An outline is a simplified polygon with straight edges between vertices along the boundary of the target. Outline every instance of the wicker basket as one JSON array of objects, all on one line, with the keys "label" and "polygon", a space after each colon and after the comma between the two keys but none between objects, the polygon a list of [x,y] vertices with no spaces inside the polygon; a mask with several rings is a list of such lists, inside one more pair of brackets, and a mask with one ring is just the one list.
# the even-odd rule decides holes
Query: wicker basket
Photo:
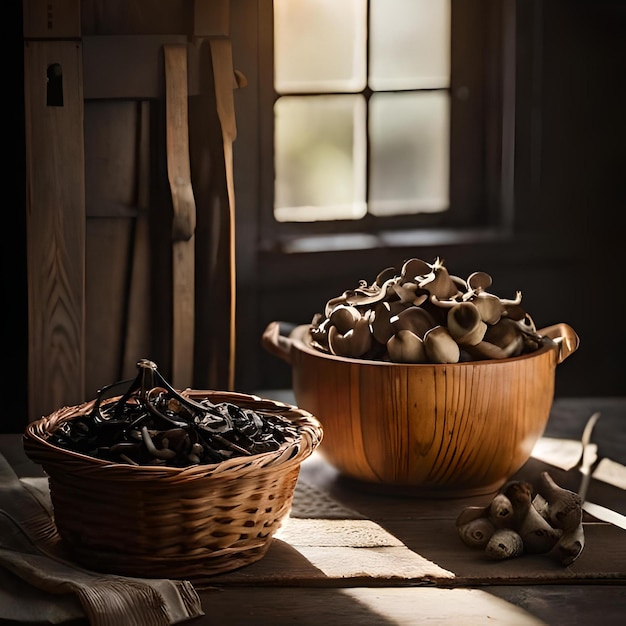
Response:
[{"label": "wicker basket", "polygon": [[192,580],[236,569],[261,559],[269,547],[273,536],[290,509],[301,462],[315,450],[322,438],[321,425],[311,414],[294,406],[250,395],[227,392],[187,390],[181,393],[197,400],[206,398],[215,403],[228,402],[260,412],[279,414],[298,427],[301,438],[274,451],[251,456],[234,458],[212,465],[199,465],[182,468],[118,464],[67,450],[51,444],[47,439],[64,421],[88,414],[94,401],[71,407],[66,407],[28,425],[24,434],[24,449],[29,458],[42,466],[48,476],[56,524],[60,535],[78,563],[93,570],[127,576],[178,578]]}]

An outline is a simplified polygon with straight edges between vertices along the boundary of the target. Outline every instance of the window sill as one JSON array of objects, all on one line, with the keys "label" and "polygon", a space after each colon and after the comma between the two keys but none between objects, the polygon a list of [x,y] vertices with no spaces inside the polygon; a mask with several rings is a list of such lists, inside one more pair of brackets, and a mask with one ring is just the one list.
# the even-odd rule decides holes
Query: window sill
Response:
[{"label": "window sill", "polygon": [[263,251],[284,254],[301,254],[395,248],[406,248],[460,245],[472,245],[486,243],[501,243],[510,239],[510,234],[506,231],[495,229],[465,229],[461,230],[441,229],[416,229],[412,230],[382,231],[375,234],[367,233],[331,234],[290,237],[262,246]]}]

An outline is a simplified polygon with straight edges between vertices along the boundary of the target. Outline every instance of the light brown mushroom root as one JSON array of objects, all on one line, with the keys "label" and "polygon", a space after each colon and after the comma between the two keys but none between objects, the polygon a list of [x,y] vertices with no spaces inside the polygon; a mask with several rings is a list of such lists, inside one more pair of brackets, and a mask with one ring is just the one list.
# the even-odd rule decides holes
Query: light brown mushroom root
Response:
[{"label": "light brown mushroom root", "polygon": [[486,546],[485,553],[490,559],[497,560],[502,560],[519,556],[523,554],[524,547],[522,539],[518,533],[512,529],[507,528],[503,528],[495,531]]},{"label": "light brown mushroom root", "polygon": [[532,486],[528,483],[520,481],[511,481],[505,485],[493,499],[487,510],[487,516],[496,528],[514,530],[522,539],[524,553],[544,553],[550,551],[561,536],[561,532],[554,529],[550,525],[532,505]]},{"label": "light brown mushroom root", "polygon": [[485,548],[496,531],[496,528],[488,518],[481,516],[460,525],[457,530],[462,541],[468,546],[474,548]]},{"label": "light brown mushroom root", "polygon": [[554,481],[548,472],[542,472],[540,479],[541,483],[539,491],[544,501],[537,499],[536,508],[552,526],[561,530],[562,534],[550,553],[564,565],[569,565],[577,559],[584,549],[585,541],[582,519],[582,498],[574,492],[561,487]]}]

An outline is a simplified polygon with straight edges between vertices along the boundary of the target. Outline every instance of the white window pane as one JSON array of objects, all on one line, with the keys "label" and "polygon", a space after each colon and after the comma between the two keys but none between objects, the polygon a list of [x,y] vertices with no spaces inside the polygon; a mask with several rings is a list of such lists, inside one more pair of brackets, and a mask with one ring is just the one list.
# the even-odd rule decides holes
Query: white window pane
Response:
[{"label": "white window pane", "polygon": [[365,132],[365,103],[362,96],[336,95],[332,96],[286,96],[278,99],[275,105],[275,201],[274,216],[279,221],[305,221],[361,218],[366,213],[365,196],[366,143]]},{"label": "white window pane", "polygon": [[322,91],[360,91],[365,87],[366,75],[365,65],[366,53],[366,0],[274,0],[274,38],[275,88],[278,93]]},{"label": "white window pane", "polygon": [[375,90],[430,88],[445,88],[449,86],[450,66],[450,0],[371,0],[370,27],[370,86]]},{"label": "white window pane", "polygon": [[374,94],[370,101],[370,139],[371,143],[370,186],[370,212],[375,215],[393,215],[418,212],[436,212],[448,209],[449,197],[449,97],[447,92],[434,91],[419,93]]}]

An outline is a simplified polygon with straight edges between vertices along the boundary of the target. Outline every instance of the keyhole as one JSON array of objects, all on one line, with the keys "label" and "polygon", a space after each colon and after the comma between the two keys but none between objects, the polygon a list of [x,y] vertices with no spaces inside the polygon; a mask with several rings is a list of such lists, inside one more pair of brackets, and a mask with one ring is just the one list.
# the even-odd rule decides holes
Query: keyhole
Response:
[{"label": "keyhole", "polygon": [[63,82],[62,69],[60,64],[55,63],[47,67],[47,106],[52,107],[63,107]]}]

